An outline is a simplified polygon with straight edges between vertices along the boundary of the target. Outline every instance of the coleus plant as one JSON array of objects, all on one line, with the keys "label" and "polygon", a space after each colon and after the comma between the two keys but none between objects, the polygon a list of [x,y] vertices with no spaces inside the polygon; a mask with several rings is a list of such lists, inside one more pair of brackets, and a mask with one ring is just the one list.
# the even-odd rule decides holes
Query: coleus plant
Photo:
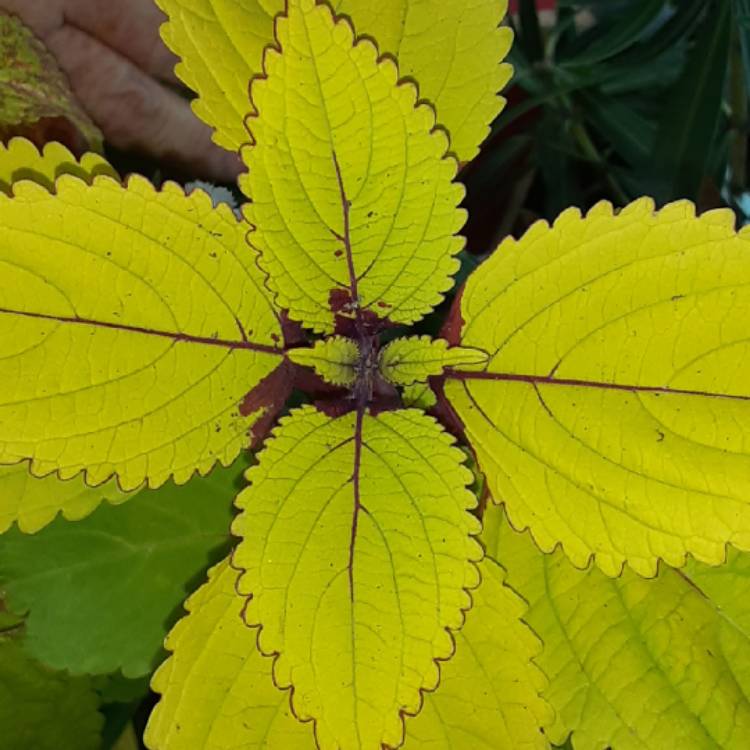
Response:
[{"label": "coleus plant", "polygon": [[[215,128],[217,144],[239,150],[249,170],[240,180],[245,224],[204,194],[131,177],[124,187],[99,157],[74,162],[61,148],[34,155],[24,140],[10,144],[2,171],[13,192],[0,200],[0,384],[0,461],[20,483],[1,500],[0,522],[34,532],[56,514],[81,518],[103,498],[124,503],[140,488],[187,482],[233,462],[248,446],[261,447],[238,498],[233,555],[213,568],[166,641],[171,654],[152,680],[160,699],[144,737],[152,750],[255,748],[543,748],[572,734],[577,748],[747,747],[750,740],[750,610],[743,595],[748,558],[726,546],[750,551],[749,235],[735,232],[730,212],[696,213],[685,201],[658,210],[645,198],[619,211],[602,202],[584,216],[572,209],[502,244],[460,290],[436,340],[408,332],[446,296],[459,265],[462,188],[454,182],[459,164],[471,160],[502,102],[495,94],[507,80],[508,29],[499,28],[503,7],[493,0],[359,2],[159,0],[169,19],[164,39],[182,59],[177,72],[198,94],[194,110]],[[57,181],[50,186],[13,178],[18,169]],[[307,403],[283,413],[294,389],[308,393]]]}]

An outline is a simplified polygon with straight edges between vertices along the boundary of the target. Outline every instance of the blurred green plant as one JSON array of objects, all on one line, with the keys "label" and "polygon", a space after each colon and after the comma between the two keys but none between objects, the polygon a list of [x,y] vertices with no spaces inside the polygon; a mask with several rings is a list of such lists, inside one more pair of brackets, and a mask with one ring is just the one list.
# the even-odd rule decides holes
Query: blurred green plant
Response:
[{"label": "blurred green plant", "polygon": [[543,28],[533,0],[520,0],[518,14],[511,20],[517,37],[510,58],[515,68],[515,90],[510,93],[510,105],[494,123],[491,137],[464,176],[469,192],[467,200],[472,223],[468,231],[472,253],[487,253],[501,237],[541,216],[552,220],[565,206],[576,205],[586,209],[604,197],[621,206],[638,196],[650,193],[660,204],[679,198],[693,199],[701,210],[729,204],[747,222],[750,204],[747,183],[748,94],[750,90],[750,0],[588,0],[584,2],[560,0],[555,25]]}]

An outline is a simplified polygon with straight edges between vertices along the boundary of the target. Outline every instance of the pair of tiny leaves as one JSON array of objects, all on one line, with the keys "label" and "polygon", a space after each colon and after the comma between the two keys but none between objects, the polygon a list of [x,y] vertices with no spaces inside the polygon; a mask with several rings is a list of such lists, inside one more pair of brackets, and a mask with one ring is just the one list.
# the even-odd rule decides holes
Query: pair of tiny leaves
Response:
[{"label": "pair of tiny leaves", "polygon": [[[642,572],[653,572],[659,557],[681,564],[687,551],[716,564],[727,541],[747,548],[747,437],[741,426],[749,398],[735,366],[747,360],[747,347],[737,328],[748,307],[746,245],[720,213],[696,219],[682,203],[655,215],[649,202],[638,202],[617,217],[603,204],[585,218],[566,212],[551,230],[539,225],[516,246],[511,241],[468,283],[459,310],[463,325],[456,344],[491,352],[485,370],[449,372],[444,392],[463,421],[494,497],[505,500],[514,523],[528,526],[546,549],[561,541],[572,560],[582,565],[593,553],[605,572],[617,573],[625,559]],[[6,372],[17,393],[4,408],[12,435],[3,437],[6,462],[32,456],[37,471],[57,470],[66,477],[86,468],[90,480],[116,472],[127,486],[189,476],[237,453],[239,438],[261,415],[238,410],[237,372],[247,390],[268,375],[282,357],[280,331],[257,270],[240,254],[241,240],[229,212],[213,211],[202,196],[181,197],[172,187],[157,195],[137,179],[125,190],[103,179],[89,189],[63,179],[54,198],[25,185],[17,189],[10,215],[12,281],[26,287],[43,309],[3,308],[15,329],[7,339],[33,346],[12,352]],[[359,206],[375,217],[370,191],[354,192],[361,146],[342,120],[329,123],[328,156],[316,152],[304,180],[288,182],[290,203],[275,213],[268,190],[272,168],[291,166],[261,144],[264,133],[297,168],[311,138],[287,115],[283,142],[271,123],[263,130],[264,108],[260,101],[249,162],[271,159],[271,170],[257,169],[253,196],[264,219],[253,238],[272,272],[294,258],[295,243],[274,245],[273,232],[310,224],[311,243],[337,291],[353,281],[340,271],[348,250],[370,268],[365,232],[357,236]],[[349,65],[350,82],[363,70],[376,71],[360,89],[369,98],[389,89],[420,146],[417,154],[444,164],[425,107],[417,108],[387,63],[378,65],[366,43],[354,46],[347,24],[335,24],[325,8],[291,4],[289,20],[277,26],[283,53],[269,53],[265,94],[269,118],[288,94],[300,121],[319,127],[322,108],[291,94],[310,90],[310,60],[326,59],[325,69]],[[403,249],[406,265],[394,270],[389,262],[353,296],[388,311],[389,318],[408,323],[430,308],[447,282],[454,242],[400,232],[388,250]],[[343,482],[331,498],[332,525],[341,533],[340,493],[350,494],[349,530],[361,531],[351,520],[370,516],[361,484],[363,466],[387,459],[365,445],[390,417],[350,416],[322,424],[313,433],[342,437],[333,454],[350,458],[348,473],[330,471],[326,478]],[[393,700],[382,724],[360,730],[396,738],[395,715],[416,706],[421,689],[434,683],[433,659],[446,654],[445,627],[456,626],[463,588],[475,584],[469,563],[462,581],[452,573],[453,609],[439,610],[431,657],[414,650],[424,674],[390,675]],[[301,634],[278,669],[301,665],[303,689],[297,689],[297,714],[317,719],[318,734],[351,736],[361,728],[328,719],[337,696],[317,693]],[[278,298],[318,331],[333,327],[328,296],[302,297],[293,269],[287,281],[272,273]],[[457,193],[435,188],[447,212],[425,215],[419,190],[403,195],[416,203],[414,225],[429,223],[453,236]],[[50,382],[24,377],[53,333],[52,362],[63,373],[63,393],[49,397]],[[105,297],[78,290],[61,257],[79,262],[89,277],[123,292],[113,310]],[[382,675],[367,675],[366,658],[378,652],[377,636],[363,637],[356,672],[366,674],[348,707],[366,704]],[[32,242],[31,213],[50,222],[37,233],[54,232],[55,252],[37,239],[41,260],[21,251],[19,235]],[[297,411],[267,448],[304,436],[311,413]],[[371,526],[363,524],[362,544],[349,545],[344,578],[365,569],[356,555],[373,547]],[[334,609],[366,630],[367,617],[352,612],[369,604],[366,585],[357,599]],[[151,297],[146,309],[121,305],[135,279]],[[252,302],[271,311],[257,326],[236,286],[253,290]],[[93,345],[105,353],[101,364],[67,356],[72,347],[88,353]],[[436,426],[416,412],[402,412],[426,435]],[[317,103],[343,100],[333,85],[319,89]],[[278,571],[271,569],[265,604],[273,610]],[[405,635],[420,640],[436,619],[426,618]],[[294,483],[295,464],[289,460],[275,480]],[[403,561],[389,564],[393,581],[404,588]],[[305,463],[321,446],[312,439],[298,450]],[[425,440],[412,446],[424,458],[441,441]],[[94,221],[92,230],[72,231],[70,218]],[[277,629],[264,631],[269,653],[281,637]],[[79,417],[88,433],[71,436],[69,423]],[[403,551],[391,522],[383,539]],[[184,379],[169,392],[164,373],[176,373]],[[396,495],[409,505],[409,491],[394,478]],[[448,475],[460,479],[460,462],[454,453]],[[422,292],[413,301],[405,291],[404,278]],[[453,484],[453,511],[467,500]],[[436,166],[433,178],[450,182],[447,169]],[[409,175],[432,174],[407,160]],[[167,432],[156,445],[149,437],[157,426]],[[184,252],[170,232],[193,241]],[[249,507],[238,526],[251,525],[252,502]],[[100,411],[111,396],[115,414]],[[137,403],[149,386],[147,410]],[[390,511],[379,506],[376,527]],[[179,299],[188,285],[195,300]],[[140,389],[135,399],[121,381]],[[326,562],[341,551],[326,548]],[[209,314],[222,321],[214,331]],[[128,212],[143,212],[129,224]],[[21,419],[35,409],[37,420]]]},{"label": "pair of tiny leaves", "polygon": [[[388,382],[396,386],[411,386],[418,383],[426,383],[430,377],[439,376],[446,368],[465,367],[477,367],[487,362],[488,356],[481,350],[464,347],[450,347],[444,339],[433,340],[427,337],[404,337],[391,342],[378,352],[375,366],[380,375]],[[341,386],[353,386],[357,377],[357,369],[364,355],[356,341],[342,336],[333,336],[317,342],[310,348],[291,349],[288,353],[288,358],[297,364],[311,367],[328,383]]]}]

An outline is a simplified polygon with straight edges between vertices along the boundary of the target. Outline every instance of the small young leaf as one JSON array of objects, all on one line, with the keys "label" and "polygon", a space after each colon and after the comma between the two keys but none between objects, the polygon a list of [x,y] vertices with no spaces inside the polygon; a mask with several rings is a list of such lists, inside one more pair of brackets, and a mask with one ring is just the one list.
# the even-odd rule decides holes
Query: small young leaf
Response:
[{"label": "small young leaf", "polygon": [[341,336],[333,336],[315,343],[314,347],[291,349],[287,354],[289,360],[299,365],[311,367],[327,382],[334,385],[347,386],[352,385],[356,378],[356,366],[359,359],[359,348],[354,340]]},{"label": "small young leaf", "polygon": [[214,210],[207,195],[196,191],[187,197],[172,183],[158,193],[142,178],[132,178],[126,189],[108,178],[97,178],[93,187],[67,175],[58,180],[55,195],[30,182],[15,183],[13,199],[0,195],[0,220],[4,229],[0,252],[0,337],[4,341],[0,372],[0,463],[12,464],[31,457],[34,475],[57,471],[64,480],[85,469],[89,484],[101,483],[117,473],[122,489],[135,489],[145,480],[156,487],[172,476],[182,484],[197,470],[204,475],[218,461],[228,465],[249,441],[247,433],[264,412],[256,406],[251,412],[240,405],[244,397],[283,362],[280,323],[263,287],[262,276],[245,244],[245,229],[224,205]]},{"label": "small young leaf", "polygon": [[243,539],[233,555],[233,564],[244,570],[237,588],[250,597],[245,613],[246,623],[261,626],[258,645],[264,654],[278,654],[273,669],[278,686],[293,686],[292,706],[299,719],[316,721],[316,736],[321,749],[397,747],[403,742],[403,714],[419,712],[422,691],[436,688],[439,675],[437,662],[453,654],[452,630],[460,628],[471,601],[467,591],[480,583],[476,565],[483,552],[473,537],[479,524],[469,512],[477,500],[467,489],[473,478],[452,438],[432,419],[417,410],[384,412],[373,418],[359,410],[334,420],[307,406],[285,418],[247,476],[252,485],[239,496],[236,504],[243,509],[232,530]]},{"label": "small young leaf", "polygon": [[374,44],[365,38],[356,43],[348,20],[335,21],[328,6],[315,4],[313,0],[289,0],[288,16],[279,17],[276,24],[279,49],[268,48],[264,60],[267,77],[254,79],[250,92],[257,113],[247,120],[254,145],[242,151],[250,172],[240,178],[240,185],[253,202],[243,206],[247,219],[256,227],[249,240],[261,253],[260,263],[269,275],[268,283],[290,316],[319,332],[333,332],[335,315],[375,315],[400,323],[412,323],[431,310],[451,286],[463,240],[455,235],[465,221],[465,212],[457,208],[465,190],[453,181],[457,166],[455,160],[446,156],[448,141],[444,132],[435,129],[434,109],[417,101],[417,89],[410,83],[398,83],[398,71],[392,59],[378,60]]},{"label": "small young leaf", "polygon": [[451,367],[472,368],[486,364],[489,356],[481,350],[463,347],[449,347],[448,342],[443,339],[431,339],[426,336],[414,336],[397,339],[385,346],[379,354],[378,364],[381,374],[393,384],[406,386],[418,382],[426,382],[429,377],[441,374],[444,369]]},{"label": "small young leaf", "polygon": [[0,638],[0,746],[5,750],[99,750],[102,716],[97,712],[98,700],[87,678],[73,677],[47,669],[29,658],[18,641]]},{"label": "small young leaf", "polygon": [[247,463],[244,459],[228,469],[216,468],[207,478],[196,478],[181,488],[168,484],[155,491],[144,490],[122,508],[102,507],[85,520],[72,524],[59,519],[35,536],[25,536],[14,530],[5,534],[0,545],[0,588],[5,591],[8,608],[16,612],[27,612],[25,646],[29,653],[47,665],[77,673],[103,674],[119,670],[131,678],[145,674],[154,666],[174,610],[180,605],[192,579],[227,550],[232,501],[236,493],[235,481]]},{"label": "small young leaf", "polygon": [[[512,31],[500,25],[507,6],[506,0],[464,0],[459,3],[447,3],[443,0],[382,0],[375,5],[369,0],[337,0],[331,4],[336,12],[351,18],[359,34],[376,39],[381,54],[388,54],[399,60],[401,74],[419,82],[421,96],[436,105],[440,123],[451,132],[451,149],[462,162],[474,158],[491,122],[506,103],[498,94],[511,77],[511,66],[501,63],[512,43]],[[168,46],[182,58],[176,69],[178,76],[200,96],[194,102],[195,113],[216,130],[215,142],[233,152],[248,140],[242,121],[248,110],[247,83],[262,70],[263,50],[274,41],[273,17],[284,10],[284,0],[237,0],[229,4],[218,0],[157,0],[158,4],[170,18],[161,31]]]},{"label": "small young leaf", "polygon": [[25,180],[34,181],[52,191],[57,178],[65,174],[73,175],[91,184],[95,176],[104,175],[119,180],[117,173],[105,159],[98,154],[87,152],[78,161],[65,146],[56,142],[46,143],[41,151],[31,142],[23,138],[15,137],[7,144],[0,143],[0,191],[11,196],[11,187],[14,182]]},{"label": "small young leaf", "polygon": [[[508,569],[508,581],[530,604],[527,621],[545,644],[538,662],[551,682],[544,694],[556,711],[556,719],[544,728],[551,742],[561,745],[572,731],[575,750],[596,750],[610,746],[619,750],[678,747],[682,750],[744,750],[750,746],[750,632],[747,621],[740,623],[718,602],[700,592],[701,579],[663,566],[656,578],[647,580],[626,569],[618,579],[608,578],[595,568],[576,570],[559,550],[550,555],[540,553],[528,536],[511,531],[500,508],[490,507],[486,512],[484,540],[488,551]],[[740,569],[728,570],[735,583],[740,583]],[[736,588],[732,598],[742,600]]]},{"label": "small young leaf", "polygon": [[128,499],[129,495],[121,491],[114,480],[97,487],[88,487],[80,476],[64,482],[53,476],[37,478],[30,475],[27,462],[9,466],[0,466],[0,533],[5,532],[15,521],[23,533],[35,533],[48,524],[60,513],[68,520],[78,520],[88,515],[104,500],[117,505]]},{"label": "small young leaf", "polygon": [[[209,572],[209,581],[187,601],[188,616],[177,624],[165,643],[173,653],[154,675],[152,688],[163,695],[150,718],[144,739],[151,750],[235,750],[315,750],[312,724],[299,723],[291,713],[289,692],[276,689],[272,680],[272,659],[262,657],[256,648],[257,632],[242,623],[243,600],[236,593],[237,572],[224,562]],[[416,719],[407,720],[405,750],[527,750],[548,747],[539,727],[552,721],[548,705],[538,696],[545,682],[538,668],[530,660],[539,654],[540,642],[520,620],[526,606],[504,583],[504,573],[492,560],[482,562],[482,584],[473,594],[474,604],[464,627],[456,635],[456,656],[443,666],[439,690],[423,694],[424,708]]]},{"label": "small young leaf", "polygon": [[402,399],[404,406],[408,408],[412,407],[427,410],[433,407],[437,404],[437,397],[433,391],[427,383],[415,383],[415,384],[404,387],[402,393]]},{"label": "small young leaf", "polygon": [[609,204],[598,204],[585,219],[572,209],[561,215],[552,228],[539,222],[520,241],[508,240],[469,279],[459,307],[464,327],[454,343],[486,349],[492,357],[484,372],[448,372],[445,393],[463,422],[494,500],[505,504],[514,528],[529,528],[542,550],[551,551],[559,542],[575,565],[582,568],[593,554],[602,571],[616,576],[625,561],[641,574],[654,575],[659,558],[680,567],[689,553],[710,564],[723,562],[726,542],[750,550],[750,342],[746,334],[750,308],[750,233],[735,234],[731,212],[710,212],[696,219],[693,205],[680,201],[655,214],[652,201],[641,199],[615,216]]}]

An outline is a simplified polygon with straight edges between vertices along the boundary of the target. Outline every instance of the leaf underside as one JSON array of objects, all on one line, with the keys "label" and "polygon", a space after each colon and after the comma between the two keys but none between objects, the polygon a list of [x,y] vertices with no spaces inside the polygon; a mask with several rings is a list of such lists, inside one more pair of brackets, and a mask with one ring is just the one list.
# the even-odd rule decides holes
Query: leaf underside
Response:
[{"label": "leaf underside", "polygon": [[416,103],[416,88],[410,83],[397,84],[397,68],[392,60],[377,61],[374,44],[364,39],[354,44],[353,31],[347,20],[335,22],[328,7],[309,0],[289,0],[288,15],[276,19],[279,48],[268,48],[263,62],[267,77],[254,79],[250,94],[256,114],[247,119],[253,145],[241,152],[250,172],[239,177],[240,187],[253,200],[242,209],[255,230],[249,235],[281,308],[316,332],[334,332],[336,314],[351,316],[365,314],[401,323],[413,323],[433,308],[451,286],[463,240],[455,235],[465,221],[465,212],[456,208],[465,191],[454,182],[456,161],[445,156],[448,142],[444,132],[434,130],[434,112],[429,105]]},{"label": "leaf underside", "polygon": [[454,650],[450,631],[460,628],[471,601],[467,591],[479,584],[476,563],[483,554],[473,537],[479,524],[468,511],[477,501],[466,488],[473,476],[462,464],[464,456],[435,421],[417,410],[386,412],[374,417],[358,411],[334,420],[308,406],[285,417],[247,477],[252,485],[238,496],[237,505],[243,510],[232,529],[241,539],[232,563],[244,571],[238,585],[242,594],[251,595],[245,614],[246,623],[260,625],[259,646],[264,654],[279,654],[273,669],[278,686],[293,686],[293,708],[299,719],[316,721],[316,736],[321,750],[343,747],[375,750],[383,744],[396,747],[403,741],[402,713],[415,714],[421,706],[420,691],[435,688],[440,674],[435,660],[448,658]]},{"label": "leaf underside", "polygon": [[88,487],[80,476],[63,482],[53,475],[42,478],[30,476],[27,462],[10,466],[0,466],[0,533],[6,532],[15,521],[21,532],[35,533],[51,522],[59,512],[66,520],[78,520],[88,515],[104,500],[116,504],[126,501],[130,495],[121,491],[114,480],[97,487]]},{"label": "leaf underside", "polygon": [[[474,158],[491,122],[505,104],[498,94],[511,77],[511,66],[500,63],[510,49],[512,34],[509,28],[499,26],[508,4],[503,0],[469,0],[459,3],[447,3],[442,0],[384,0],[374,5],[367,0],[339,0],[330,4],[337,13],[350,17],[359,33],[377,40],[380,52],[398,59],[402,74],[420,82],[420,96],[436,104],[441,123],[451,134],[452,150],[462,162]],[[192,105],[197,115],[215,129],[215,142],[234,152],[248,140],[242,121],[247,111],[247,82],[261,72],[264,48],[274,42],[273,17],[284,10],[284,0],[238,0],[230,3],[219,0],[157,0],[157,4],[170,16],[162,31],[165,42],[181,59],[175,70],[180,78],[199,95]]]},{"label": "leaf underside", "polygon": [[104,158],[95,153],[87,152],[78,161],[65,146],[56,142],[46,143],[41,150],[27,139],[17,137],[12,139],[6,144],[0,143],[0,191],[11,196],[11,187],[14,182],[25,180],[36,182],[52,191],[57,178],[65,174],[73,175],[90,184],[96,176],[104,175],[119,179],[115,170]]},{"label": "leaf underside", "polygon": [[617,576],[624,561],[641,574],[654,576],[659,558],[680,567],[689,553],[708,564],[722,563],[727,543],[750,550],[750,408],[748,319],[750,315],[750,234],[734,232],[732,212],[710,212],[696,219],[691,203],[674,203],[655,213],[652,201],[643,198],[615,216],[609,204],[599,204],[583,219],[575,209],[564,212],[552,228],[538,223],[520,241],[508,240],[468,281],[460,305],[462,327],[457,344],[485,349],[491,358],[483,373],[448,374],[445,393],[462,420],[494,500],[504,503],[514,528],[529,528],[538,545],[547,552],[559,543],[576,567],[584,567],[592,554],[605,574]]},{"label": "leaf underside", "polygon": [[[179,622],[168,637],[167,648],[174,653],[155,674],[152,688],[163,695],[150,719],[144,739],[151,750],[229,750],[240,746],[245,750],[315,750],[312,725],[298,722],[291,713],[289,691],[279,691],[273,684],[271,659],[261,656],[256,645],[257,631],[242,623],[243,600],[235,591],[237,573],[226,561],[209,573],[209,581],[187,601],[188,616]],[[443,666],[439,690],[423,694],[424,706],[416,719],[407,719],[405,750],[509,750],[547,747],[539,727],[551,719],[548,706],[538,697],[545,680],[531,659],[539,653],[540,643],[520,619],[526,607],[504,583],[504,572],[491,560],[482,562],[482,584],[473,594],[474,603],[463,629],[456,634],[456,656]],[[477,655],[486,651],[496,654],[489,669]]]},{"label": "leaf underside", "polygon": [[279,322],[262,284],[262,277],[244,243],[245,230],[226,207],[212,208],[209,197],[197,191],[187,197],[172,183],[158,193],[143,178],[132,178],[125,188],[108,178],[97,178],[92,187],[68,175],[58,179],[55,196],[32,182],[15,183],[13,199],[0,195],[0,217],[5,233],[0,255],[0,335],[4,356],[0,363],[0,463],[13,464],[30,457],[32,473],[42,475],[55,471],[65,480],[85,469],[88,484],[100,484],[116,472],[122,489],[134,489],[145,481],[156,487],[170,477],[182,484],[196,471],[205,474],[219,461],[228,465],[249,442],[247,433],[264,410],[241,414],[242,398],[281,363]]},{"label": "leaf underside", "polygon": [[550,555],[541,554],[527,535],[513,532],[496,506],[486,512],[484,539],[488,551],[507,568],[509,582],[530,604],[526,620],[545,644],[538,662],[551,682],[543,693],[556,711],[556,718],[544,729],[552,743],[562,744],[571,732],[576,750],[595,750],[609,746],[622,750],[678,747],[687,750],[743,750],[750,745],[750,621],[743,592],[750,555],[734,552],[727,565],[715,569],[695,562],[685,573],[663,566],[655,579],[643,579],[627,568],[619,578],[610,578],[594,567],[584,571],[576,570],[559,550]]}]

